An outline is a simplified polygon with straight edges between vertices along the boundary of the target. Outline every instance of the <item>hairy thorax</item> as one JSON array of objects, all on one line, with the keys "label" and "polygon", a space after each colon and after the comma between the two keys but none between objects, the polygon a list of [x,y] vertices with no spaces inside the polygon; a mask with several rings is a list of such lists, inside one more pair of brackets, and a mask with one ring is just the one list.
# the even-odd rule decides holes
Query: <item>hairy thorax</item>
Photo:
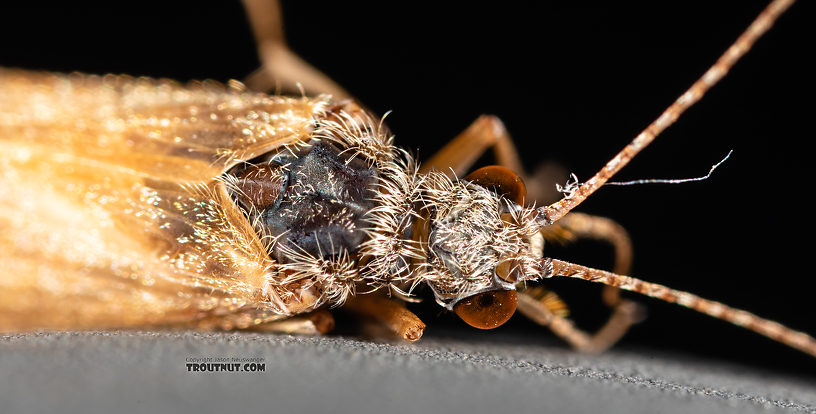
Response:
[{"label": "hairy thorax", "polygon": [[293,251],[325,259],[344,253],[355,255],[366,238],[364,217],[375,205],[374,198],[378,172],[370,167],[362,160],[354,157],[330,142],[319,141],[297,152],[285,150],[265,159],[255,160],[234,172],[235,176],[243,182],[243,191],[235,191],[234,195],[252,221],[255,228],[275,241],[271,246],[270,256],[279,263],[291,263]]},{"label": "hairy thorax", "polygon": [[331,109],[320,119],[310,140],[284,147],[234,167],[223,177],[235,202],[244,212],[266,245],[269,256],[277,263],[273,284],[283,289],[295,285],[319,298],[313,305],[341,303],[363,284],[368,290],[386,287],[397,293],[408,295],[420,284],[429,285],[439,303],[451,308],[459,299],[484,291],[513,288],[514,282],[499,278],[495,269],[502,263],[510,263],[522,273],[531,273],[541,254],[533,240],[539,225],[535,220],[535,213],[476,184],[451,178],[439,172],[419,175],[412,157],[392,145],[392,137],[382,124],[356,106]]}]

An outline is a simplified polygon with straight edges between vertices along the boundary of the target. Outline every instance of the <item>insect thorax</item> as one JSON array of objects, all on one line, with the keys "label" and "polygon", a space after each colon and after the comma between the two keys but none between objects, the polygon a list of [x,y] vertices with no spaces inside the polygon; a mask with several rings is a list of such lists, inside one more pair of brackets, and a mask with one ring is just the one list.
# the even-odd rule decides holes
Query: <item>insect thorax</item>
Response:
[{"label": "insect thorax", "polygon": [[278,274],[273,276],[275,285],[294,283],[311,290],[318,299],[315,304],[339,304],[363,285],[369,290],[386,287],[407,295],[423,281],[430,286],[440,304],[450,307],[460,299],[487,290],[512,289],[516,280],[507,281],[497,276],[495,269],[502,262],[511,263],[516,274],[537,272],[537,259],[541,257],[535,210],[523,208],[478,185],[450,178],[439,172],[420,175],[412,156],[392,145],[393,138],[382,123],[357,107],[347,105],[327,112],[317,123],[311,140],[267,154],[231,169],[224,178],[234,198],[266,243],[269,254],[278,264]]}]

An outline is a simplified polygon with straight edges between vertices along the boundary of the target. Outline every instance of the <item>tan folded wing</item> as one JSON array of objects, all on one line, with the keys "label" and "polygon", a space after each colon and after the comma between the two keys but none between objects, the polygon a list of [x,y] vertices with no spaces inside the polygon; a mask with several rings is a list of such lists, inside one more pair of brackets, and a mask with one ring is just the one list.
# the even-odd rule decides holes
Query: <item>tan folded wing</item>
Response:
[{"label": "tan folded wing", "polygon": [[307,139],[326,103],[323,99],[272,97],[210,82],[183,85],[170,81],[114,76],[61,75],[0,69],[0,330],[107,328],[185,323],[255,305],[277,314],[287,311],[279,298],[269,298],[264,286],[275,281],[265,247],[217,179],[228,167],[279,147]]}]

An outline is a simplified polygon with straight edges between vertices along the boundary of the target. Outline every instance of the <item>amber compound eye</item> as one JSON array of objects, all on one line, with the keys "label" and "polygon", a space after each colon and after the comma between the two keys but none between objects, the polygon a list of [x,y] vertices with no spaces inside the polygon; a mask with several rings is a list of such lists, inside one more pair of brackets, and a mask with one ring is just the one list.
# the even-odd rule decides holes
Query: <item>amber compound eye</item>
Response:
[{"label": "amber compound eye", "polygon": [[455,313],[465,322],[471,326],[480,329],[492,329],[502,325],[509,320],[516,310],[517,304],[516,290],[500,290],[480,293],[462,300],[454,306]]},{"label": "amber compound eye", "polygon": [[524,205],[524,200],[526,196],[526,187],[521,179],[516,173],[509,169],[498,165],[492,165],[477,169],[466,176],[465,180],[470,181],[484,187],[495,189],[499,194],[511,200],[520,205]]}]

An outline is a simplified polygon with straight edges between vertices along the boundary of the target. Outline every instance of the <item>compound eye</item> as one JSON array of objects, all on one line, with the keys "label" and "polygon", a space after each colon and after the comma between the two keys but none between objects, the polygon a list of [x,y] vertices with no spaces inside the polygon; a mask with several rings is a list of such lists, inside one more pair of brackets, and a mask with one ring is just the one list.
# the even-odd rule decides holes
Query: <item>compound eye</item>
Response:
[{"label": "compound eye", "polygon": [[477,169],[466,176],[465,179],[486,188],[493,188],[498,194],[503,196],[519,205],[523,205],[526,194],[526,188],[522,180],[516,173],[509,169],[498,165],[492,165]]},{"label": "compound eye", "polygon": [[500,290],[480,293],[462,300],[454,306],[455,313],[465,322],[471,326],[480,329],[493,329],[507,322],[514,313],[517,306],[517,298],[515,290]]}]

